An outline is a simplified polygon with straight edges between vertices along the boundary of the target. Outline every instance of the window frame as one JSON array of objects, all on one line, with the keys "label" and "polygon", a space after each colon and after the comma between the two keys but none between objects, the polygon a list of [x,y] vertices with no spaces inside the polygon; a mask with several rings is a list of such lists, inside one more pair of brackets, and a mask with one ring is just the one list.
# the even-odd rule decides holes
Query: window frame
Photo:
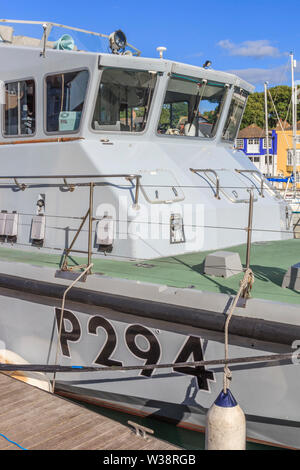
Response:
[{"label": "window frame", "polygon": [[4,81],[5,88],[7,84],[16,83],[22,82],[33,81],[34,85],[35,95],[35,104],[34,108],[35,118],[35,129],[33,133],[31,134],[22,134],[6,135],[5,132],[5,102],[2,106],[3,108],[2,115],[2,128],[1,133],[2,131],[2,137],[6,139],[16,139],[21,137],[22,139],[24,138],[28,138],[36,136],[37,132],[37,108],[38,110],[37,101],[38,94],[37,91],[37,82],[35,78],[30,76],[30,77],[18,79],[15,79]]},{"label": "window frame", "polygon": [[259,156],[252,155],[248,157],[251,161],[253,163],[259,163],[261,161],[260,156]]},{"label": "window frame", "polygon": [[[269,165],[272,165],[273,161],[273,159],[274,155],[270,154],[269,155]],[[266,167],[268,164],[268,157],[266,153],[264,156],[264,160]]]},{"label": "window frame", "polygon": [[246,140],[248,140],[247,144],[250,145],[260,145],[260,139],[258,138],[249,138]]},{"label": "window frame", "polygon": [[248,155],[261,155],[261,147],[260,138],[247,138],[246,150]]},{"label": "window frame", "polygon": [[[294,150],[292,149],[287,149],[287,166],[293,166],[294,164],[293,160],[293,156]],[[299,166],[300,164],[300,149],[296,149],[296,165]]]},{"label": "window frame", "polygon": [[[161,138],[179,139],[185,142],[192,141],[197,142],[202,141],[207,142],[211,142],[215,141],[219,139],[218,135],[220,131],[220,126],[224,117],[224,113],[230,92],[232,90],[233,84],[229,83],[224,81],[224,88],[227,88],[226,95],[223,105],[222,111],[219,119],[218,126],[215,133],[213,137],[190,136],[180,135],[171,135],[158,133],[158,128],[161,116],[162,108],[165,103],[165,99],[167,94],[169,83],[172,78],[173,73],[169,72],[168,75],[168,80],[167,80],[162,102],[160,105],[160,110],[158,119],[156,124],[155,131],[155,135]],[[185,75],[181,75],[184,77],[191,78],[195,80],[205,80],[209,81],[209,79],[202,77],[190,75],[191,76]],[[214,79],[211,80],[221,84],[222,82],[218,82]],[[177,73],[174,72],[175,76]]]},{"label": "window frame", "polygon": [[[236,138],[235,141],[236,139],[236,143],[235,148],[238,150],[243,150],[245,145],[244,140],[244,138],[239,138],[241,139]],[[239,147],[238,142],[242,142],[242,145],[240,146]]]},{"label": "window frame", "polygon": [[[44,97],[43,102],[44,106],[43,113],[43,129],[45,134],[50,136],[57,135],[62,135],[77,134],[81,132],[85,115],[89,93],[90,84],[91,78],[91,73],[89,67],[79,67],[81,68],[70,69],[48,73],[43,76],[43,93]],[[47,128],[47,78],[52,76],[59,75],[76,72],[80,72],[83,71],[88,71],[88,78],[87,82],[86,93],[82,110],[82,113],[79,126],[77,130],[63,131],[48,131]]]},{"label": "window frame", "polygon": [[[231,97],[228,107],[226,116],[224,120],[222,131],[221,138],[222,143],[233,144],[234,144],[235,140],[236,140],[240,130],[243,119],[247,105],[250,94],[250,92],[244,88],[235,84],[231,84],[232,93],[230,99]],[[237,129],[235,137],[231,140],[225,139],[223,136],[224,131],[229,113],[232,101],[234,99],[234,95],[236,87],[237,88],[238,88],[243,92],[247,94],[244,108],[240,121],[239,125]],[[246,146],[249,143],[247,142]]]},{"label": "window frame", "polygon": [[117,130],[110,130],[94,129],[92,125],[97,100],[103,73],[107,69],[129,70],[135,72],[150,72],[151,69],[130,68],[125,66],[112,66],[100,66],[100,72],[97,83],[96,90],[96,94],[93,96],[95,100],[92,107],[92,111],[91,116],[89,122],[89,131],[97,135],[102,134],[116,135],[123,136],[121,135],[127,136],[131,135],[136,136],[142,136],[148,131],[150,123],[152,119],[153,109],[153,104],[157,98],[157,94],[159,86],[159,79],[163,76],[164,72],[158,71],[155,70],[157,78],[153,93],[152,101],[150,105],[150,110],[147,121],[145,127],[142,131],[138,132],[125,131]]},{"label": "window frame", "polygon": [[[269,150],[273,149],[273,137],[269,137],[268,142],[269,140]],[[266,150],[267,150],[267,146],[266,139],[267,141],[266,137],[264,138],[263,139],[263,149]]]}]

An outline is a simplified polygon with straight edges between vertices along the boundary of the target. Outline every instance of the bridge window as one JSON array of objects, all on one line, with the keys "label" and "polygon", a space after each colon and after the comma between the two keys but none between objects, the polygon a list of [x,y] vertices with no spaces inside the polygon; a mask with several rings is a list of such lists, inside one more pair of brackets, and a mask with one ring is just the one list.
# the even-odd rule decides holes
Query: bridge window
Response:
[{"label": "bridge window", "polygon": [[5,85],[5,104],[4,108],[5,112],[4,123],[4,136],[25,136],[35,134],[35,84],[33,80],[25,80],[23,81],[19,81],[7,83]]},{"label": "bridge window", "polygon": [[150,109],[157,78],[157,72],[152,72],[112,68],[108,68],[103,70],[92,123],[93,130],[132,132],[141,132],[145,129],[149,116]]},{"label": "bridge window", "polygon": [[243,115],[246,105],[248,96],[247,92],[235,86],[235,88],[228,115],[223,132],[223,140],[234,141],[240,127]]},{"label": "bridge window", "polygon": [[169,81],[158,127],[158,133],[161,134],[180,136],[210,138],[214,137],[216,133],[220,117],[222,113],[229,86],[225,84],[199,78],[189,77],[173,74]]},{"label": "bridge window", "polygon": [[46,128],[47,132],[59,132],[68,133],[77,132],[79,128],[87,89],[89,74],[87,70],[81,70],[81,71],[62,73],[46,77]]}]

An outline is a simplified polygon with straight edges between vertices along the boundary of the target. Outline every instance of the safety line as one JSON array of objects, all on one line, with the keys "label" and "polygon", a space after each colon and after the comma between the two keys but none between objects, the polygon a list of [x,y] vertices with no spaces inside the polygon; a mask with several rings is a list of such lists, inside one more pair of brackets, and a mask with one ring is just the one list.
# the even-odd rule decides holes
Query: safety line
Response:
[{"label": "safety line", "polygon": [[136,366],[110,366],[106,367],[88,366],[69,366],[29,364],[6,364],[0,363],[0,371],[19,371],[53,373],[95,372],[110,372],[129,371],[148,370],[172,368],[175,370],[179,368],[191,367],[217,366],[226,364],[229,365],[236,364],[274,362],[293,360],[297,361],[297,364],[300,360],[300,351],[295,350],[294,352],[268,355],[227,359],[221,359],[201,361],[186,362],[163,364],[148,364]]}]

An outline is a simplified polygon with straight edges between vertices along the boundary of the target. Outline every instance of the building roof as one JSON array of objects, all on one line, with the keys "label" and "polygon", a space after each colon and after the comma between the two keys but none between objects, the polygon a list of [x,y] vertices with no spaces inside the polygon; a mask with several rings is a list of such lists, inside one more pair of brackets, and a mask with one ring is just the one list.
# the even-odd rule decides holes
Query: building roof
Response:
[{"label": "building roof", "polygon": [[[281,124],[281,126],[279,122],[278,122],[276,127],[275,130],[278,131],[282,131],[282,128],[285,131],[291,131],[293,130],[293,126],[291,125],[286,121],[284,121],[280,120]],[[299,132],[300,128],[300,121],[298,121],[297,124],[297,129]]]},{"label": "building roof", "polygon": [[243,129],[239,132],[238,137],[239,139],[246,138],[263,138],[265,135],[265,131],[261,128],[255,124],[251,124],[251,125]]},{"label": "building roof", "polygon": [[[300,121],[298,121],[297,124],[297,130],[300,130]],[[287,130],[293,130],[293,126],[292,125],[288,127]]]},{"label": "building roof", "polygon": [[277,124],[277,125],[275,129],[276,131],[287,130],[290,128],[290,124],[285,120],[284,122],[281,118],[279,123],[278,121]]}]

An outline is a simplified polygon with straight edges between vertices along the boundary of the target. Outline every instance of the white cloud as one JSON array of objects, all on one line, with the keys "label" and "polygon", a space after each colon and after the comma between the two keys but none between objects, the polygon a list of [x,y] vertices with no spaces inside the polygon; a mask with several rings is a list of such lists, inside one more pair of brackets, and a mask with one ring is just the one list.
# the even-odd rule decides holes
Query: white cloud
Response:
[{"label": "white cloud", "polygon": [[[232,73],[251,83],[259,85],[267,81],[271,85],[280,85],[284,84],[289,85],[291,84],[291,77],[290,66],[289,61],[287,64],[277,67],[268,69],[258,68],[252,68],[236,70],[230,70],[229,73]],[[295,76],[296,79],[300,79],[300,61],[298,61]]]},{"label": "white cloud", "polygon": [[229,40],[220,40],[217,45],[224,49],[228,51],[230,55],[235,56],[239,56],[259,58],[270,57],[278,57],[282,55],[278,48],[272,46],[269,40],[246,41],[239,44],[236,44]]},{"label": "white cloud", "polygon": [[230,73],[232,73],[251,83],[256,84],[262,84],[267,81],[272,85],[276,85],[281,84],[284,82],[288,82],[289,79],[286,66],[281,66],[273,69],[252,68],[237,70],[230,70]]}]

